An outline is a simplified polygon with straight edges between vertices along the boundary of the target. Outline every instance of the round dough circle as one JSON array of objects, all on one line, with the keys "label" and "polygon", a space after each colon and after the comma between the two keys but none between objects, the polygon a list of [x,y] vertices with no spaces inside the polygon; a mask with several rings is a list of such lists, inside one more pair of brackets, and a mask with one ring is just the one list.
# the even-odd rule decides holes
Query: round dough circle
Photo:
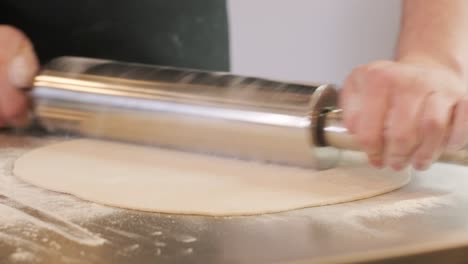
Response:
[{"label": "round dough circle", "polygon": [[72,194],[83,199],[112,206],[155,212],[222,216],[231,215],[250,215],[277,212],[314,206],[333,204],[366,198],[394,190],[406,184],[410,178],[409,173],[399,173],[362,167],[337,168],[325,171],[318,171],[208,156],[170,150],[93,140],[82,139],[63,142],[46,146],[27,153],[15,161],[14,174],[25,181],[50,190]]}]

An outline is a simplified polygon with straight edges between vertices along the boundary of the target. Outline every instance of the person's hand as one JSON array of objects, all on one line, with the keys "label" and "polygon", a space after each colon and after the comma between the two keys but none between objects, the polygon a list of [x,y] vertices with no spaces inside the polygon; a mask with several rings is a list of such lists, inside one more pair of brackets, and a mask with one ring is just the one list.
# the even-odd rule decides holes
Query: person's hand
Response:
[{"label": "person's hand", "polygon": [[24,92],[20,89],[30,87],[33,79],[39,67],[37,58],[32,45],[28,38],[20,31],[10,26],[0,25],[0,127],[7,126],[23,126],[27,121],[28,101]]},{"label": "person's hand", "polygon": [[444,149],[457,150],[463,148],[468,142],[468,108],[467,85],[461,75],[445,66],[427,59],[413,59],[399,62],[389,61],[380,61],[356,68],[350,75],[346,81],[342,91],[340,104],[343,109],[345,125],[355,138],[367,155],[371,164],[377,167],[391,166],[394,170],[400,170],[411,164],[418,170],[426,170],[438,158]]}]

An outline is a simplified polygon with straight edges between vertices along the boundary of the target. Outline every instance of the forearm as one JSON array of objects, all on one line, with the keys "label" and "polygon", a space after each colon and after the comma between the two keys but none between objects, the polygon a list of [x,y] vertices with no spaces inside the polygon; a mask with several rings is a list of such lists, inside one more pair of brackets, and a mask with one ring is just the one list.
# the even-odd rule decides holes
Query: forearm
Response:
[{"label": "forearm", "polygon": [[404,0],[401,30],[397,53],[397,59],[408,61],[430,60],[448,67],[464,79],[468,81],[468,1],[464,0]]}]

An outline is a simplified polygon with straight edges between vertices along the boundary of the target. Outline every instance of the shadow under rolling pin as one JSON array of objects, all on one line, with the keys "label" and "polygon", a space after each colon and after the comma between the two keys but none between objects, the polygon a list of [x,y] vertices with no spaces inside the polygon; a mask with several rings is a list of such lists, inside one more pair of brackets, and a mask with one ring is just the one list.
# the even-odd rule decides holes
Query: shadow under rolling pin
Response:
[{"label": "shadow under rolling pin", "polygon": [[[60,57],[45,65],[35,80],[31,94],[34,100],[34,114],[40,125],[52,132],[59,131],[92,137],[130,142],[247,159],[323,169],[333,167],[339,159],[340,149],[358,149],[342,125],[340,112],[335,109],[338,95],[336,89],[329,85],[308,85],[280,82],[266,79],[238,76],[227,73],[202,71],[75,57]],[[466,163],[466,152],[444,154],[444,161]]]}]

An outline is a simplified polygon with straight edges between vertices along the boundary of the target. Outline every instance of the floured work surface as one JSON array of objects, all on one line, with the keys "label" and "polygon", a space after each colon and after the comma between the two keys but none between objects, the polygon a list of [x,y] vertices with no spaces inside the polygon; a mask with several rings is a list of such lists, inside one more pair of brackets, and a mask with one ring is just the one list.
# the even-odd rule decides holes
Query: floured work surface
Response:
[{"label": "floured work surface", "polygon": [[[241,217],[212,217],[160,214],[112,208],[82,201],[71,196],[44,190],[22,182],[12,175],[13,162],[21,155],[43,145],[54,143],[58,139],[53,139],[0,134],[0,221],[0,263],[206,263],[331,263],[361,262],[374,259],[391,259],[399,255],[409,255],[436,249],[440,250],[434,255],[423,254],[415,259],[423,263],[447,263],[465,260],[464,252],[468,252],[468,183],[467,170],[458,166],[441,165],[422,175],[416,175],[407,186],[395,191],[368,199],[353,202],[265,215]],[[406,257],[399,262],[390,263],[411,263]],[[458,248],[454,252],[449,248]]]},{"label": "floured work surface", "polygon": [[370,197],[394,190],[408,183],[410,176],[406,171],[398,173],[384,170],[378,170],[363,166],[363,161],[359,165],[321,171],[223,158],[205,155],[105,141],[81,139],[54,144],[34,150],[21,156],[14,164],[14,174],[25,181],[50,190],[72,194],[86,200],[119,207],[155,212],[220,216],[251,215],[285,211],[302,208],[346,202]]}]

